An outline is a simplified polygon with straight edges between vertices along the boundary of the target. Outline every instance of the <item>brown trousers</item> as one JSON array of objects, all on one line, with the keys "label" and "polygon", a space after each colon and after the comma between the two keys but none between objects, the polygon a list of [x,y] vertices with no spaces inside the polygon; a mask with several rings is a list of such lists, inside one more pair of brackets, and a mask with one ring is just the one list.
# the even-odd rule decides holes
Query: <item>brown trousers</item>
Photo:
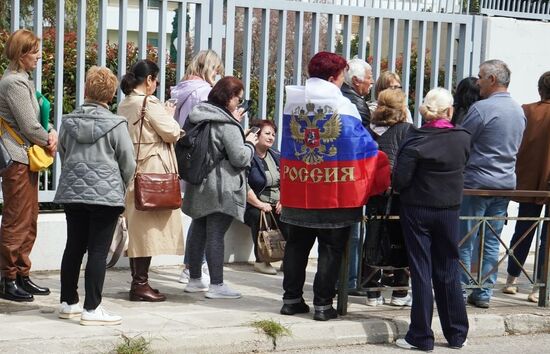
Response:
[{"label": "brown trousers", "polygon": [[29,257],[35,241],[37,232],[38,204],[38,173],[30,171],[28,165],[15,162],[2,174],[2,190],[4,202],[0,231],[0,269],[2,277],[13,280],[17,274],[28,277],[31,267],[31,262]]}]

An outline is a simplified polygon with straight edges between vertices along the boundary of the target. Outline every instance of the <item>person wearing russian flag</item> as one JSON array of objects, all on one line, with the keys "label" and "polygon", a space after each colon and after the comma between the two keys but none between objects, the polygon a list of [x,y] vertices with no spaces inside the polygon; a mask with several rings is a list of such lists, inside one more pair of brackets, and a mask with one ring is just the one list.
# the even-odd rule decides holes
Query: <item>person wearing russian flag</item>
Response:
[{"label": "person wearing russian flag", "polygon": [[280,314],[291,315],[310,312],[303,296],[303,288],[308,257],[314,242],[318,240],[318,264],[313,287],[314,320],[325,321],[338,317],[332,305],[336,293],[335,288],[343,253],[348,241],[352,225],[360,221],[362,217],[362,207],[371,195],[381,193],[389,187],[390,170],[387,157],[379,151],[376,143],[361,123],[361,117],[355,105],[340,92],[348,62],[342,56],[328,52],[319,52],[312,57],[308,65],[309,78],[303,86],[287,86],[283,122],[281,153],[281,199],[282,209],[281,220],[289,224],[284,260],[283,303]]}]

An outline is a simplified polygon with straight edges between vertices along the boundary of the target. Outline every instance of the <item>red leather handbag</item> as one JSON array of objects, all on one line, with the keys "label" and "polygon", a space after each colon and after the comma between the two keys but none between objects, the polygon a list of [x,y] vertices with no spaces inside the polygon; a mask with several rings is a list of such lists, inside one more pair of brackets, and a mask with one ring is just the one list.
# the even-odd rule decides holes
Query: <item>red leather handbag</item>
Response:
[{"label": "red leather handbag", "polygon": [[[136,157],[136,171],[134,179],[135,209],[142,211],[154,211],[179,209],[181,206],[181,194],[179,178],[174,161],[171,161],[175,171],[163,173],[151,173],[137,172],[137,167],[139,159],[142,132],[146,106],[148,96],[145,96],[141,111],[140,122],[140,131],[138,143],[138,147]],[[171,146],[168,143],[169,150],[171,150]]]}]

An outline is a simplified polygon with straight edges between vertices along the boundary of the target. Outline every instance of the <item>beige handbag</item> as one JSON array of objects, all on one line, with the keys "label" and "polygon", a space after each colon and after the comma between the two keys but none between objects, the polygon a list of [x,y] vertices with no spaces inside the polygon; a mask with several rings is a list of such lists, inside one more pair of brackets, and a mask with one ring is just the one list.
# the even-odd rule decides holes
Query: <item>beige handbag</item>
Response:
[{"label": "beige handbag", "polygon": [[260,224],[258,238],[258,250],[260,258],[263,262],[275,262],[283,259],[286,242],[277,224],[274,216],[272,212],[268,212],[271,217],[272,224],[271,228],[267,220],[266,213],[261,210],[260,217]]}]

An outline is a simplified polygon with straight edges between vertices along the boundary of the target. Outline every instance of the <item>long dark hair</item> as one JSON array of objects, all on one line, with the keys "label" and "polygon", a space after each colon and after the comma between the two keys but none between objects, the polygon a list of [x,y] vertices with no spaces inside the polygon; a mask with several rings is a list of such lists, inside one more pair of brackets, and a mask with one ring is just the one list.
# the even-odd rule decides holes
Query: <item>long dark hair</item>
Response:
[{"label": "long dark hair", "polygon": [[148,60],[140,60],[134,64],[130,70],[123,77],[120,85],[123,93],[127,95],[132,92],[135,88],[143,83],[147,78],[150,74],[154,78],[156,78],[160,70],[156,63],[152,61]]},{"label": "long dark hair", "polygon": [[467,77],[460,81],[457,86],[456,91],[454,97],[454,111],[452,119],[452,124],[461,124],[465,116],[472,104],[481,99],[479,88],[476,77]]}]

